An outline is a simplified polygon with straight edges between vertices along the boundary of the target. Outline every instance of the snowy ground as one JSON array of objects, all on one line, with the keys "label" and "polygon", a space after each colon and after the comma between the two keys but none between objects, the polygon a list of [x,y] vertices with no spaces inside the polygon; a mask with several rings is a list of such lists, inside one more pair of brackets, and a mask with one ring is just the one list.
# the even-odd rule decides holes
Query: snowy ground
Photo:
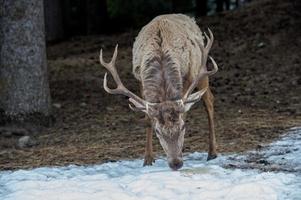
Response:
[{"label": "snowy ground", "polygon": [[[170,170],[164,159],[158,159],[153,167],[142,167],[143,160],[123,161],[85,167],[81,166],[73,166],[54,168],[39,168],[32,170],[4,171],[0,173],[0,200],[105,200],[109,199],[124,200],[151,200],[160,199],[189,200],[212,199],[243,200],[247,199],[254,200],[262,199],[273,200],[301,200],[301,129],[295,128],[278,141],[269,145],[258,152],[253,151],[243,155],[224,155],[212,161],[206,162],[206,153],[194,153],[186,156],[183,169],[176,172]],[[251,159],[255,155],[260,160],[252,164]],[[274,171],[272,172],[264,172],[260,170],[262,164],[264,171]],[[243,169],[236,169],[243,165]]]}]

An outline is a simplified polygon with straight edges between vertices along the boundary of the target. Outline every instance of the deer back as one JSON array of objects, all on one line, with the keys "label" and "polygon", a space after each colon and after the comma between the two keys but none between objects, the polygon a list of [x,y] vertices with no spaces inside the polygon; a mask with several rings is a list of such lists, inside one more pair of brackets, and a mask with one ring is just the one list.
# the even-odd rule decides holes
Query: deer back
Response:
[{"label": "deer back", "polygon": [[202,53],[199,46],[204,45],[203,38],[200,28],[196,24],[194,19],[182,14],[172,14],[170,15],[162,15],[155,18],[152,21],[142,28],[135,40],[133,48],[133,73],[135,78],[143,82],[143,73],[147,72],[150,67],[149,62],[156,57],[164,56],[169,58],[175,64],[171,66],[178,69],[182,78],[186,77],[191,80],[195,78],[199,71],[201,60],[201,55]]}]

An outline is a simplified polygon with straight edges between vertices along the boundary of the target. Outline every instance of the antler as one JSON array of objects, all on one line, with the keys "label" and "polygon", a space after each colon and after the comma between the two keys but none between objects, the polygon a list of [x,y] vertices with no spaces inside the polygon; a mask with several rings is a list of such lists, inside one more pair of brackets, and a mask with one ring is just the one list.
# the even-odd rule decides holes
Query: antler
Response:
[{"label": "antler", "polygon": [[110,89],[107,85],[107,73],[105,73],[103,85],[105,91],[111,94],[121,94],[126,96],[130,98],[130,100],[135,106],[140,107],[145,107],[146,103],[146,101],[141,98],[130,91],[124,86],[121,80],[115,67],[116,60],[118,51],[118,44],[117,44],[112,58],[110,62],[108,63],[107,63],[103,60],[102,49],[100,50],[100,54],[99,58],[101,65],[102,65],[110,72],[113,77],[113,78],[117,85],[116,89]]},{"label": "antler", "polygon": [[183,97],[183,100],[185,103],[188,97],[193,91],[196,87],[200,80],[204,78],[205,76],[209,76],[212,75],[218,71],[218,67],[216,63],[212,57],[210,55],[209,57],[214,67],[211,71],[207,71],[207,66],[206,66],[208,55],[209,52],[212,46],[214,39],[213,35],[210,29],[208,27],[209,36],[204,32],[205,37],[207,42],[205,47],[202,45],[200,45],[200,48],[202,53],[202,57],[201,62],[200,71],[196,78],[193,81],[187,91]]}]

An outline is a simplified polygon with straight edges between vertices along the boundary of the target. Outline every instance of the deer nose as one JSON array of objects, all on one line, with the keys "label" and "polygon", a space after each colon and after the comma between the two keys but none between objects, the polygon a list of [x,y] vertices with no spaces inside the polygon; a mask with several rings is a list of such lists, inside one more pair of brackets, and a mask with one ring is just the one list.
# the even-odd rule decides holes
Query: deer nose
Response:
[{"label": "deer nose", "polygon": [[183,162],[182,159],[176,158],[175,159],[171,159],[169,163],[168,163],[170,168],[174,170],[178,170],[179,169],[183,166]]}]

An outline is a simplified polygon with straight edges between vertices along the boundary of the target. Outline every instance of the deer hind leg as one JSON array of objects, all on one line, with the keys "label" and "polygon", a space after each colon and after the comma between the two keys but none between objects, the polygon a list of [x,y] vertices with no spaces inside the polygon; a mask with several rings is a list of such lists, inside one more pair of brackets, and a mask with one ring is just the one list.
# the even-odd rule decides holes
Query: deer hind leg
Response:
[{"label": "deer hind leg", "polygon": [[214,97],[209,87],[209,83],[208,78],[207,78],[202,81],[200,81],[198,88],[200,90],[205,87],[208,87],[207,91],[205,93],[202,98],[205,106],[208,118],[209,132],[209,148],[208,155],[207,159],[208,161],[217,157],[216,144],[216,139],[214,127]]}]

